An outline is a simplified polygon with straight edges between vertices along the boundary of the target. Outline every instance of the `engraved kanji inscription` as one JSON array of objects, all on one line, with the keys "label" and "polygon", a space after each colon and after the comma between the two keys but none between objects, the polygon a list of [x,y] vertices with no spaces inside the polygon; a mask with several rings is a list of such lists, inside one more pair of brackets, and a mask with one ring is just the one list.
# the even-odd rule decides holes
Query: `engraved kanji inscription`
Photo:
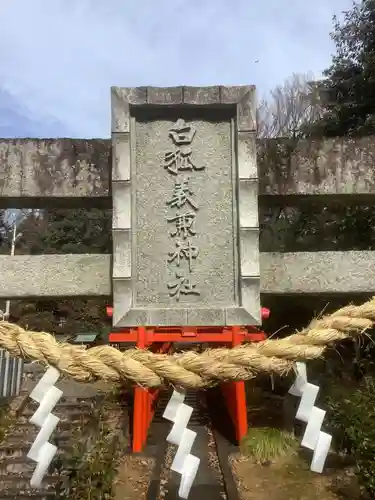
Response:
[{"label": "engraved kanji inscription", "polygon": [[173,217],[167,219],[168,222],[175,222],[176,228],[175,230],[170,232],[170,235],[180,237],[184,239],[188,238],[189,235],[193,236],[197,235],[196,234],[192,227],[195,221],[196,216],[195,212],[188,212],[182,214],[178,213]]},{"label": "engraved kanji inscription", "polygon": [[181,295],[201,295],[196,288],[196,284],[191,281],[191,274],[194,260],[198,257],[199,249],[189,237],[197,235],[194,228],[198,206],[194,198],[195,196],[189,184],[190,179],[182,174],[189,172],[202,170],[206,167],[198,167],[192,160],[192,150],[190,146],[194,138],[196,131],[195,127],[186,123],[184,119],[179,118],[169,131],[169,135],[176,149],[166,152],[164,157],[163,166],[169,172],[177,176],[171,197],[166,203],[169,208],[176,210],[175,216],[167,217],[167,222],[175,224],[175,229],[170,231],[170,236],[176,237],[174,250],[168,252],[167,262],[175,266],[175,279],[167,285],[169,295],[179,301]]},{"label": "engraved kanji inscription", "polygon": [[200,292],[196,288],[196,284],[192,282],[191,277],[180,271],[176,271],[176,279],[166,285],[169,290],[170,297],[175,297],[178,302],[181,295],[200,295]]},{"label": "engraved kanji inscription", "polygon": [[192,141],[197,130],[193,126],[186,124],[185,119],[179,118],[174,125],[170,128],[169,135],[172,139],[175,144],[179,146],[184,145],[191,144]]},{"label": "engraved kanji inscription", "polygon": [[171,199],[165,203],[172,208],[176,208],[180,209],[182,207],[186,204],[189,204],[194,210],[198,210],[198,207],[191,198],[194,194],[189,185],[189,178],[184,180],[175,182],[174,190]]},{"label": "engraved kanji inscription", "polygon": [[176,240],[176,247],[175,251],[169,253],[168,262],[175,262],[178,267],[180,266],[181,260],[187,260],[188,264],[189,271],[192,271],[192,265],[193,259],[197,258],[199,253],[199,249],[197,246],[193,245],[190,239],[184,240]]},{"label": "engraved kanji inscription", "polygon": [[201,169],[192,163],[191,157],[192,151],[190,147],[183,147],[173,151],[166,152],[164,159],[164,167],[172,174],[176,175],[180,172],[197,170]]},{"label": "engraved kanji inscription", "polygon": [[189,146],[192,142],[196,131],[195,127],[186,123],[184,119],[179,118],[169,131],[169,135],[172,139],[174,144],[179,147],[177,149],[166,152],[164,158],[163,167],[176,176],[180,172],[204,170],[205,166],[201,167],[194,164],[191,158],[192,154],[192,150]]}]

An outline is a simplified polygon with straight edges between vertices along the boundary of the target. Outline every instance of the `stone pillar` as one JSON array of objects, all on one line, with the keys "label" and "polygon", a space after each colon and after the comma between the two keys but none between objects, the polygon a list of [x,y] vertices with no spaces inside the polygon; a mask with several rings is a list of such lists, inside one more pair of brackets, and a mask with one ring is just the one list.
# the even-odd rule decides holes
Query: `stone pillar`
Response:
[{"label": "stone pillar", "polygon": [[250,325],[260,324],[259,234],[258,223],[258,178],[256,155],[255,88],[251,86],[229,87],[216,87],[130,88],[112,88],[112,136],[113,158],[112,185],[113,209],[113,295],[114,299],[113,326]]}]

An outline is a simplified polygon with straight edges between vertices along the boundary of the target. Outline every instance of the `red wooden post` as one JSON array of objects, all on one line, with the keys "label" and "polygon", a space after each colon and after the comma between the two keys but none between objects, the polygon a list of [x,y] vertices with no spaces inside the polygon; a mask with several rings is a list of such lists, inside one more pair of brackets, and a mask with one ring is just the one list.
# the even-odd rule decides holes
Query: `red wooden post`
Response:
[{"label": "red wooden post", "polygon": [[[160,391],[159,389],[154,389],[135,387],[134,392],[133,432],[133,452],[141,452],[146,444],[147,440],[149,426],[151,424],[157,399]],[[152,344],[155,339],[155,335],[154,330],[148,330],[144,327],[139,327],[136,329],[137,335],[137,347],[144,349],[148,348]],[[154,351],[161,353],[165,353],[169,351],[173,345],[171,341],[158,346],[155,345]]]},{"label": "red wooden post", "polygon": [[[139,387],[134,387],[134,399],[133,422],[133,452],[141,452],[145,443],[145,424],[147,417],[147,397],[146,390]],[[137,347],[142,349],[146,348],[146,327],[139,327],[136,329],[137,333]]]},{"label": "red wooden post", "polygon": [[[227,408],[234,426],[235,430],[236,439],[239,443],[246,435],[248,428],[246,396],[246,387],[244,381],[236,381],[223,384],[221,384],[222,393],[227,403]],[[265,333],[261,332],[249,333],[244,335],[242,328],[238,326],[231,326],[232,339],[230,343],[232,348],[239,345],[245,340],[261,341],[266,339]],[[267,308],[262,308],[262,319],[268,319],[270,312]]]},{"label": "red wooden post", "polygon": [[[240,442],[247,432],[248,425],[247,422],[247,411],[246,398],[245,385],[244,381],[235,381],[221,384],[221,389],[226,402],[228,411],[235,429],[236,440]],[[244,334],[240,326],[234,326],[230,328],[232,335],[231,348],[241,344],[244,338]]]},{"label": "red wooden post", "polygon": [[[247,420],[247,407],[246,402],[245,381],[236,381],[231,383],[232,388],[231,391],[233,395],[232,410],[235,420],[236,439],[240,442],[247,432],[248,425]],[[243,335],[241,338],[240,327],[234,326],[232,329],[233,338],[232,341],[232,347],[234,347],[241,344],[243,340]]]}]

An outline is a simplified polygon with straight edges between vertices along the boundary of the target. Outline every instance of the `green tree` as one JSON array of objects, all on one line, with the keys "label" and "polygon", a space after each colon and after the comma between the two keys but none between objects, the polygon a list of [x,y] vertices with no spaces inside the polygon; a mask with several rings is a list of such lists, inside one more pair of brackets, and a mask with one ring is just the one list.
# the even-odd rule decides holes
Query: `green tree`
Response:
[{"label": "green tree", "polygon": [[22,235],[18,244],[18,253],[37,254],[104,253],[111,253],[111,215],[110,211],[95,209],[57,209],[53,210],[45,210],[42,214],[34,212],[25,217],[19,227],[19,231]]},{"label": "green tree", "polygon": [[363,0],[358,3],[354,3],[352,9],[345,12],[341,22],[334,18],[334,29],[331,35],[336,47],[336,53],[332,60],[332,64],[324,73],[325,79],[319,84],[324,108],[322,119],[318,120],[310,129],[310,134],[320,136],[369,135],[375,133],[375,0]]},{"label": "green tree", "polygon": [[[304,251],[319,250],[324,251],[343,250],[371,250],[375,248],[375,213],[372,206],[330,203],[323,205],[319,203],[315,205],[311,203],[284,206],[260,205],[261,234],[260,243],[262,251]],[[272,90],[259,104],[257,112],[258,138],[265,139],[258,148],[258,164],[272,163],[277,165],[281,162],[288,164],[289,159],[298,143],[315,122],[322,125],[320,121],[323,111],[319,85],[312,81],[312,75],[294,74]],[[326,108],[324,117],[328,117]]]},{"label": "green tree", "polygon": [[[36,255],[41,254],[96,253],[111,253],[111,212],[97,209],[73,209],[69,210],[55,209],[28,213],[18,225],[18,231],[21,235],[17,243],[16,253]],[[93,298],[91,299],[46,299],[34,301],[12,301],[11,310],[11,320],[31,329],[42,330],[62,335],[73,335],[77,333],[86,331],[107,332],[111,326],[106,316],[105,306],[109,300],[104,298]]]},{"label": "green tree", "polygon": [[0,254],[8,254],[10,250],[11,240],[11,220],[10,216],[9,211],[0,208]]}]

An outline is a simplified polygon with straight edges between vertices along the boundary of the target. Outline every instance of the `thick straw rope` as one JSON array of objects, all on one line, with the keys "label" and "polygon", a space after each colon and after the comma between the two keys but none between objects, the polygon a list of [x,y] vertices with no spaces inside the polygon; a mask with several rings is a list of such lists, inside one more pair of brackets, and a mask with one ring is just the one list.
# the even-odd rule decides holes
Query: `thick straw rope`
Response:
[{"label": "thick straw rope", "polygon": [[375,296],[371,300],[360,306],[350,305],[320,319],[313,320],[308,327],[300,332],[278,340],[267,340],[263,342],[244,345],[230,349],[224,348],[210,349],[200,353],[189,351],[170,355],[152,353],[146,350],[130,349],[122,352],[108,345],[95,347],[88,349],[70,344],[57,342],[50,333],[27,331],[16,325],[4,321],[0,321],[0,347],[5,349],[13,356],[33,360],[56,367],[61,373],[79,381],[84,382],[101,379],[111,382],[126,382],[135,383],[145,387],[157,387],[169,382],[174,385],[184,387],[207,387],[219,382],[233,380],[248,380],[260,373],[286,375],[293,367],[295,362],[320,357],[327,346],[333,342],[358,336],[375,324]]}]

